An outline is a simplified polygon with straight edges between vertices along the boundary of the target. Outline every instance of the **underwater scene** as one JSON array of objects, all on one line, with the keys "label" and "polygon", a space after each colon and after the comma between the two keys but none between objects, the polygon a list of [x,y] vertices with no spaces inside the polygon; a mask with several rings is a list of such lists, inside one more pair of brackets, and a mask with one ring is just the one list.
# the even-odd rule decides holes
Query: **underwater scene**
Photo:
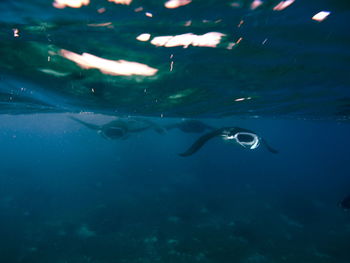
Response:
[{"label": "underwater scene", "polygon": [[324,263],[350,263],[350,2],[338,0],[43,0],[0,0],[0,263]]}]

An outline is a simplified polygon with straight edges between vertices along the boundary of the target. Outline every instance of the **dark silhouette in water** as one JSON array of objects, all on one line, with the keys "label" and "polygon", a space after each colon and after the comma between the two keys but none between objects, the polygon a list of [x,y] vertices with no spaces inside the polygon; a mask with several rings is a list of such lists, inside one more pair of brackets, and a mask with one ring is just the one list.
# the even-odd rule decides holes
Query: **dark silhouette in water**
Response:
[{"label": "dark silhouette in water", "polygon": [[153,129],[159,133],[164,133],[164,129],[153,122],[149,120],[141,118],[137,118],[117,119],[103,125],[97,125],[86,122],[74,117],[70,116],[71,119],[91,129],[95,130],[105,138],[108,139],[125,139],[132,133],[136,133],[144,131],[149,129]]},{"label": "dark silhouette in water", "polygon": [[245,148],[252,149],[256,149],[260,144],[260,143],[266,147],[269,152],[274,153],[278,153],[278,151],[269,146],[265,140],[257,135],[252,131],[245,129],[237,127],[222,127],[224,128],[217,129],[202,136],[196,141],[184,152],[178,155],[185,157],[189,156],[197,152],[206,142],[215,137],[219,136],[226,141],[232,141]]},{"label": "dark silhouette in water", "polygon": [[343,208],[345,211],[350,210],[350,195],[348,195],[338,203],[339,207]]},{"label": "dark silhouette in water", "polygon": [[165,125],[166,130],[177,129],[181,130],[182,132],[189,133],[201,133],[207,130],[213,130],[216,128],[214,127],[213,127],[204,123],[204,122],[196,120],[183,120],[185,121],[178,122],[173,124]]}]

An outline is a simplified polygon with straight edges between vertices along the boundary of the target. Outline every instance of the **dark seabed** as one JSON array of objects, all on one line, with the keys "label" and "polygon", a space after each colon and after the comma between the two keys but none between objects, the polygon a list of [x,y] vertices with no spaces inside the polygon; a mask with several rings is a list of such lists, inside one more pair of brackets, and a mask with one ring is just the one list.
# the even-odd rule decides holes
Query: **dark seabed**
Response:
[{"label": "dark seabed", "polygon": [[308,1],[242,0],[221,1],[97,0],[1,0],[0,8],[0,263],[193,263],[350,263],[350,167],[350,79],[349,74],[350,50],[350,5],[347,1],[333,0]]}]

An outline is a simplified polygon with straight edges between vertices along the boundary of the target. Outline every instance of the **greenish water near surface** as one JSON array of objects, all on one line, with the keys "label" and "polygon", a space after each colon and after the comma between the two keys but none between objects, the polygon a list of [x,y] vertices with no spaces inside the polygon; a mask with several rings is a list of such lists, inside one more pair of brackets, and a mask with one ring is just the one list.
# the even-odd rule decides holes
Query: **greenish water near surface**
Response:
[{"label": "greenish water near surface", "polygon": [[[2,70],[3,110],[13,110],[13,100],[29,99],[37,101],[39,110],[45,110],[42,104],[53,110],[107,112],[111,114],[122,114],[179,117],[265,116],[279,116],[288,117],[342,119],[348,120],[349,106],[348,48],[350,41],[346,23],[349,5],[342,1],[299,1],[280,11],[273,10],[279,1],[263,1],[262,5],[252,11],[251,5],[254,1],[218,1],[194,2],[176,9],[167,9],[161,1],[136,1],[127,6],[100,0],[79,8],[55,9],[50,1],[15,2],[3,1],[0,6],[5,14],[1,20],[0,66]],[[156,74],[145,76],[140,73],[129,76],[106,74],[96,67],[87,68],[62,55],[62,50],[67,50],[78,55],[85,53],[113,61],[123,60],[141,63],[157,70]],[[199,36],[215,31],[222,34],[215,47],[186,44],[168,47],[152,44],[153,39],[160,36],[177,36],[190,33]],[[323,22],[312,20],[312,16],[321,11],[332,12]],[[18,81],[26,88],[28,82],[36,88],[36,95],[21,90]],[[140,41],[135,38],[146,33],[150,34],[149,41]],[[47,102],[42,96],[57,95],[56,101]],[[145,13],[150,13],[154,17],[148,17]]]}]

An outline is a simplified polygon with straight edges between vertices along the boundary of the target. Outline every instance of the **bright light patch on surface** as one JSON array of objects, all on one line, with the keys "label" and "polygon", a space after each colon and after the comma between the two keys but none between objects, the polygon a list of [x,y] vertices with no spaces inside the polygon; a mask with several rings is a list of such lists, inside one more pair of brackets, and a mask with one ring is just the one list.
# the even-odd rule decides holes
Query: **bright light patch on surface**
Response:
[{"label": "bright light patch on surface", "polygon": [[330,14],[332,12],[326,11],[322,11],[318,13],[312,17],[313,20],[321,22],[322,21],[327,18]]},{"label": "bright light patch on surface", "polygon": [[238,98],[233,101],[237,102],[246,100],[250,100],[252,98],[250,97],[243,98],[245,97],[241,98]]},{"label": "bright light patch on surface", "polygon": [[55,8],[62,9],[66,7],[76,8],[80,8],[84,5],[89,5],[90,1],[91,0],[55,0],[53,3],[53,5]]},{"label": "bright light patch on surface", "polygon": [[151,44],[158,46],[171,47],[182,46],[186,49],[189,45],[203,47],[214,47],[214,48],[220,43],[221,39],[225,34],[218,32],[210,32],[203,35],[196,35],[192,33],[188,33],[180,35],[172,36],[162,36],[156,37],[151,40]]},{"label": "bright light patch on surface", "polygon": [[152,39],[151,44],[158,46],[165,46],[165,45],[169,40],[173,38],[173,36],[158,36],[160,37],[156,37]]},{"label": "bright light patch on surface", "polygon": [[192,43],[193,46],[212,47],[216,47],[220,42],[222,37],[226,35],[225,34],[217,32],[209,32],[211,33],[207,33],[201,36],[196,36],[193,42]]},{"label": "bright light patch on surface", "polygon": [[148,41],[150,39],[151,35],[148,33],[143,33],[145,34],[141,34],[135,38],[138,40],[141,41]]},{"label": "bright light patch on surface", "polygon": [[94,68],[99,69],[102,73],[115,76],[121,75],[122,76],[140,75],[145,76],[152,76],[156,74],[158,70],[147,65],[136,62],[132,62],[123,60],[119,60],[115,61],[102,58],[92,55],[88,53],[83,53],[82,55],[66,50],[62,49],[59,54],[65,58],[74,62],[84,69],[89,69]]},{"label": "bright light patch on surface", "polygon": [[168,1],[163,5],[167,8],[171,9],[178,8],[178,7],[186,5],[192,2],[192,0],[170,0]]},{"label": "bright light patch on surface", "polygon": [[108,0],[109,2],[113,2],[117,4],[130,5],[132,1],[133,0]]},{"label": "bright light patch on surface", "polygon": [[192,44],[193,41],[195,41],[196,36],[190,33],[188,34],[184,34],[175,36],[170,38],[165,44],[166,47],[170,47],[183,46],[187,48],[188,46]]},{"label": "bright light patch on surface", "polygon": [[295,0],[285,0],[287,1],[282,1],[273,8],[274,11],[279,11],[283,10],[295,2]]},{"label": "bright light patch on surface", "polygon": [[264,3],[260,0],[254,0],[251,4],[250,8],[253,10],[254,10],[263,4]]},{"label": "bright light patch on surface", "polygon": [[153,14],[149,12],[147,12],[144,14],[148,17],[153,17]]}]

